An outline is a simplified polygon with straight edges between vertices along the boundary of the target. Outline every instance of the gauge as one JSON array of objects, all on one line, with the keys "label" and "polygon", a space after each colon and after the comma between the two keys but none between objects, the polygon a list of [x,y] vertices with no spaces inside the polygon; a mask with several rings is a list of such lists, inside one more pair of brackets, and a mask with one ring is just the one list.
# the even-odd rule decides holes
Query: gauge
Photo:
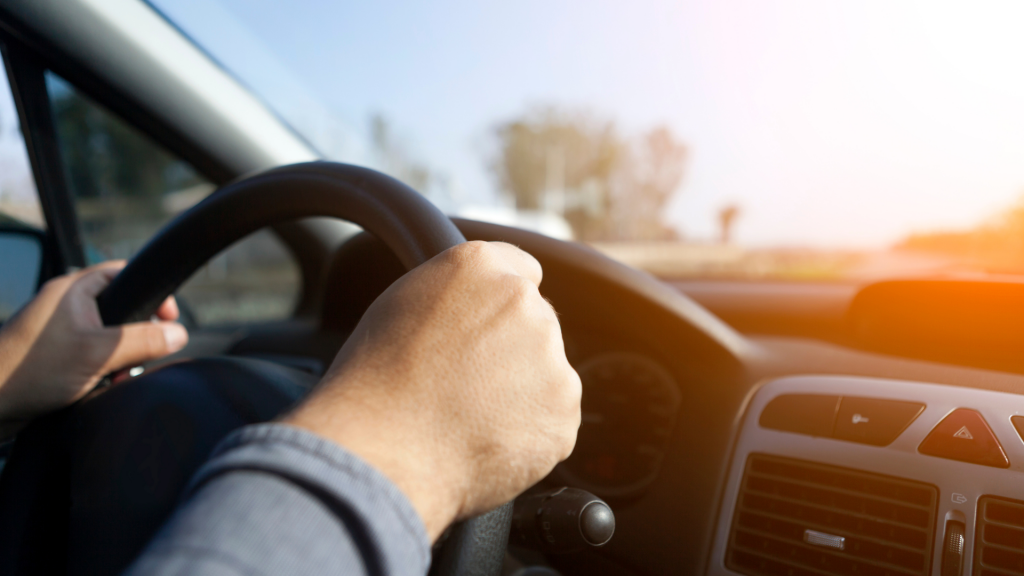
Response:
[{"label": "gauge", "polygon": [[628,352],[617,352],[595,356],[577,367],[583,386],[582,419],[574,453],[558,468],[564,480],[576,486],[609,496],[624,495],[641,488],[652,480],[659,469],[674,426],[682,395],[668,371],[646,356]]}]

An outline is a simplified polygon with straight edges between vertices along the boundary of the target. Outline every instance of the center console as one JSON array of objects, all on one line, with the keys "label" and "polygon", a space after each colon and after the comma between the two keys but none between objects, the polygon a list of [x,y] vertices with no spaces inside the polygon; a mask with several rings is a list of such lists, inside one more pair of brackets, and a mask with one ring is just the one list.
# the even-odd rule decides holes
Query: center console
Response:
[{"label": "center console", "polygon": [[962,576],[1024,576],[1024,396],[981,390],[914,382],[833,376],[801,376],[776,379],[760,387],[749,403],[735,447],[720,512],[709,571],[710,575],[783,576]]}]

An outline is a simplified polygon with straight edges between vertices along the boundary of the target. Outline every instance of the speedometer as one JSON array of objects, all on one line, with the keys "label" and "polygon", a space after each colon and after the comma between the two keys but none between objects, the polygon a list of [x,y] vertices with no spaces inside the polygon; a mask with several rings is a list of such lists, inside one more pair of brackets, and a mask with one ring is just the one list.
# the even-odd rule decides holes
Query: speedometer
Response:
[{"label": "speedometer", "polygon": [[565,481],[577,486],[608,496],[624,495],[643,487],[657,474],[673,429],[682,395],[671,375],[660,365],[646,356],[629,352],[615,352],[592,357],[577,367],[583,385],[582,420],[575,449],[571,457],[558,467]]}]

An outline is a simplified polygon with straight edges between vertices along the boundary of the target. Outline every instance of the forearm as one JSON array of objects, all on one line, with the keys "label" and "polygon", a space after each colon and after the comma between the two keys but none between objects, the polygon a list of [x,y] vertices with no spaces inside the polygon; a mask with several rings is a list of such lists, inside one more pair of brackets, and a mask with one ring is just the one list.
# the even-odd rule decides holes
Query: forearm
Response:
[{"label": "forearm", "polygon": [[127,572],[131,574],[368,574],[423,575],[429,564],[429,543],[421,521],[405,497],[387,478],[347,451],[312,434],[282,425],[259,425],[243,429],[231,436],[193,481],[183,505]]}]

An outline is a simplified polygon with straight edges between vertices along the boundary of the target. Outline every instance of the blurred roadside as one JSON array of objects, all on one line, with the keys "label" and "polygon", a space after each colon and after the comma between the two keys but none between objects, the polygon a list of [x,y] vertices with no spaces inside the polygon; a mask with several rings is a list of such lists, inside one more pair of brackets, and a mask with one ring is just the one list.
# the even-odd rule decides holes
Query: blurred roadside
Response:
[{"label": "blurred roadside", "polygon": [[862,283],[897,277],[948,276],[975,275],[989,273],[982,260],[897,248],[886,250],[820,250],[801,248],[748,248],[725,244],[670,242],[595,242],[588,245],[609,257],[663,279],[820,281],[827,282]]}]

